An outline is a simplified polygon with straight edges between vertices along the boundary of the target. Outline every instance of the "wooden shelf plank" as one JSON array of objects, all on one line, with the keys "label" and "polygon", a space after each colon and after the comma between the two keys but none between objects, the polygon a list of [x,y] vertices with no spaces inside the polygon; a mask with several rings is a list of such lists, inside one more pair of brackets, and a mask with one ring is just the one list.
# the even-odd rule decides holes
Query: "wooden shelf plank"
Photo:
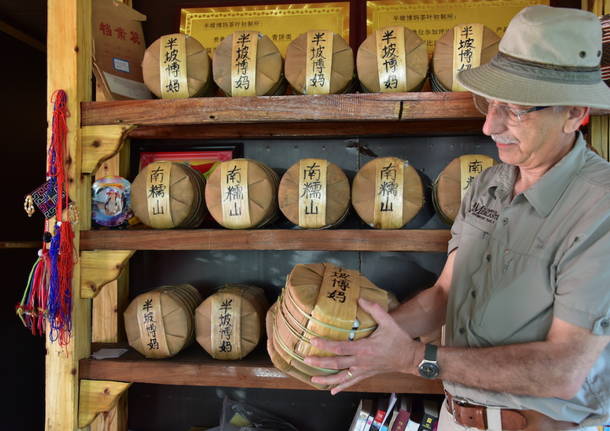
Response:
[{"label": "wooden shelf plank", "polygon": [[[80,379],[109,380],[126,382],[174,385],[282,389],[315,390],[315,388],[285,374],[274,367],[264,350],[258,349],[241,361],[221,361],[213,359],[197,345],[190,348],[173,358],[160,360],[145,359],[135,351],[131,350],[120,358],[99,360],[91,359],[81,359],[79,366]],[[348,390],[356,392],[383,392],[439,394],[443,393],[440,381],[432,381],[415,376],[404,375],[397,373],[392,373],[374,377],[361,382]]]},{"label": "wooden shelf plank", "polygon": [[450,236],[450,230],[410,230],[406,229],[394,230],[359,229],[315,230],[266,229],[252,230],[197,229],[193,230],[163,230],[143,229],[130,231],[118,230],[81,231],[80,242],[81,250],[107,250],[111,249],[122,250],[309,250],[332,251],[402,251],[425,252],[445,252]]},{"label": "wooden shelf plank", "polygon": [[130,138],[143,139],[231,139],[242,138],[246,139],[275,138],[293,138],[316,137],[325,138],[339,137],[392,136],[480,134],[484,122],[483,118],[453,120],[449,119],[441,120],[396,121],[341,122],[335,121],[317,123],[313,128],[311,123],[303,122],[282,122],[250,123],[238,125],[234,124],[177,125],[155,126],[140,126],[128,133]]},{"label": "wooden shelf plank", "polygon": [[303,96],[229,97],[214,97],[206,98],[110,101],[106,102],[85,102],[81,104],[81,126],[127,124],[155,126],[234,123],[303,122],[338,121],[342,122],[459,119],[479,119],[483,117],[474,107],[470,93],[462,92],[451,93],[416,92],[412,93],[384,93]]}]

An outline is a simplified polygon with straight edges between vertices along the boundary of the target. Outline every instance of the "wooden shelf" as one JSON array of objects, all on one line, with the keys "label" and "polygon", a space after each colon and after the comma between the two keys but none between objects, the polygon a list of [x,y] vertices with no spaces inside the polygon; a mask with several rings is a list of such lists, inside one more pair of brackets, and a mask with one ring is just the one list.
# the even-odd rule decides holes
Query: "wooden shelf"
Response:
[{"label": "wooden shelf", "polygon": [[393,230],[358,229],[317,230],[285,229],[235,230],[215,229],[175,230],[163,230],[144,229],[131,231],[119,230],[102,230],[80,231],[80,250],[264,250],[308,250],[331,251],[402,251],[425,252],[445,252],[450,235],[450,230],[411,230],[407,229]]},{"label": "wooden shelf", "polygon": [[[172,385],[283,389],[315,390],[313,387],[283,373],[274,367],[264,350],[259,348],[245,359],[238,361],[221,361],[213,359],[196,344],[173,358],[160,360],[146,359],[132,349],[120,358],[99,360],[89,358],[80,360],[79,367],[79,375],[80,379],[109,380],[127,382]],[[415,376],[403,375],[396,372],[375,377],[361,382],[348,390],[355,392],[381,392],[443,394],[441,382],[437,380],[431,381]]]},{"label": "wooden shelf", "polygon": [[[305,96],[223,97],[181,99],[134,100],[102,102],[85,102],[81,104],[81,126],[130,124],[140,126],[128,136],[142,138],[155,138],[170,137],[176,139],[207,137],[221,138],[250,137],[329,136],[450,133],[479,133],[483,117],[474,107],[470,93],[461,92],[451,93],[416,92],[412,93],[384,93]],[[304,124],[315,121],[316,127]]]}]

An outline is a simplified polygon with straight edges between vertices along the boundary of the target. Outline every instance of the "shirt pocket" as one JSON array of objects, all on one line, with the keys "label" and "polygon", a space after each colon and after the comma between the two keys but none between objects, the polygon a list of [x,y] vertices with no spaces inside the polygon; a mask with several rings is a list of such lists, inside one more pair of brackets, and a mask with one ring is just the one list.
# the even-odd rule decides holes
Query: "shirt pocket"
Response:
[{"label": "shirt pocket", "polygon": [[473,274],[473,284],[483,292],[480,304],[474,308],[472,318],[472,328],[475,335],[489,345],[510,344],[544,340],[552,323],[554,295],[550,281],[550,265],[547,259],[535,256],[521,254],[509,249],[502,249],[493,254],[496,261]]}]

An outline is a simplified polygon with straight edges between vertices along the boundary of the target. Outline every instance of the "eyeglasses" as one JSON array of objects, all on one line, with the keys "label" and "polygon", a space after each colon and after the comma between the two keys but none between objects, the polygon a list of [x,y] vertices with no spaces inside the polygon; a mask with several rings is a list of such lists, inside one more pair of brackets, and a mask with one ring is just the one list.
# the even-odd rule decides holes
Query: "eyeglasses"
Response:
[{"label": "eyeglasses", "polygon": [[488,115],[489,112],[495,110],[496,114],[505,118],[509,122],[516,124],[521,123],[525,118],[527,114],[546,109],[552,106],[536,106],[520,109],[511,107],[504,103],[491,100],[485,98],[477,95],[473,95],[475,107],[484,115]]}]

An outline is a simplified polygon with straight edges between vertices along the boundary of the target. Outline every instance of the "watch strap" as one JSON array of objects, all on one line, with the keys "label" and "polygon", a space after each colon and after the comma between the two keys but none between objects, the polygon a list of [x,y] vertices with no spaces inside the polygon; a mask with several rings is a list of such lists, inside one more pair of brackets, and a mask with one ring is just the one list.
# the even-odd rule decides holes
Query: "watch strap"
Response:
[{"label": "watch strap", "polygon": [[429,361],[433,361],[436,362],[437,360],[437,352],[438,348],[436,345],[427,343],[425,346],[424,359]]}]

